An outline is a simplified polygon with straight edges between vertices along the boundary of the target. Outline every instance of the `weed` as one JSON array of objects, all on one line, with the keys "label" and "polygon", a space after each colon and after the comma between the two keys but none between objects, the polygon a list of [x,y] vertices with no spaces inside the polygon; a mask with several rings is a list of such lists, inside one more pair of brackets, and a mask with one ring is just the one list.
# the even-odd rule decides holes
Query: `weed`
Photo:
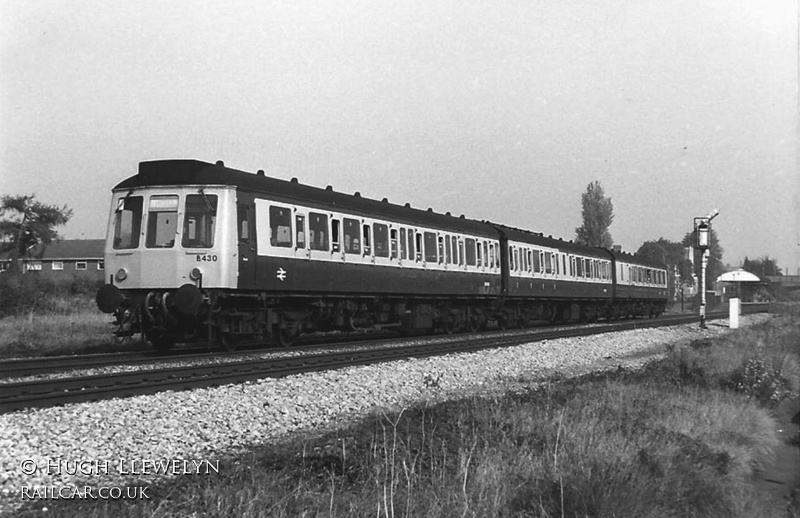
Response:
[{"label": "weed", "polygon": [[773,407],[777,406],[791,391],[788,381],[783,378],[779,369],[775,369],[768,361],[761,357],[754,357],[746,360],[735,370],[723,379],[722,385],[757,401],[763,405]]}]

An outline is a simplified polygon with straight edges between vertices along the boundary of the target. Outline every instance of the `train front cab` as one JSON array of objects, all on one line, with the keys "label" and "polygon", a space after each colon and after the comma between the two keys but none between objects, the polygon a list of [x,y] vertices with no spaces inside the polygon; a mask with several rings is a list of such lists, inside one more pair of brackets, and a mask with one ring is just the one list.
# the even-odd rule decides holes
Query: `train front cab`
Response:
[{"label": "train front cab", "polygon": [[167,348],[183,335],[194,335],[204,332],[199,323],[211,304],[209,292],[236,288],[238,263],[236,246],[235,189],[227,186],[159,186],[116,190],[113,195],[105,251],[106,283],[97,294],[98,307],[104,312],[114,314],[117,320],[117,336],[128,336],[140,331],[158,347]]}]

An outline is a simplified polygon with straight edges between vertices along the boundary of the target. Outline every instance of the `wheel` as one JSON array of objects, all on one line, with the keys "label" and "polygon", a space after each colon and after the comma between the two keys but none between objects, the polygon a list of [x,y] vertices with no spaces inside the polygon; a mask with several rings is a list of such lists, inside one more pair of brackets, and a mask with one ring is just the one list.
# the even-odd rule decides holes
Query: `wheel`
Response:
[{"label": "wheel", "polygon": [[146,337],[158,352],[165,353],[171,350],[175,344],[175,340],[159,330],[155,329],[152,329],[146,333]]},{"label": "wheel", "polygon": [[444,332],[448,335],[452,335],[455,331],[456,327],[456,323],[452,317],[448,318],[446,318],[443,322],[443,328]]},{"label": "wheel", "polygon": [[282,327],[276,325],[274,329],[274,335],[276,343],[281,347],[290,347],[294,344],[296,336],[293,327],[286,328]]},{"label": "wheel", "polygon": [[220,344],[224,350],[229,352],[233,352],[237,349],[239,340],[235,334],[231,332],[221,332],[220,335]]},{"label": "wheel", "polygon": [[475,314],[469,314],[466,321],[466,328],[469,333],[475,333],[479,330],[481,326],[481,322],[479,316]]},{"label": "wheel", "polygon": [[502,315],[497,318],[497,321],[499,329],[504,331],[508,329],[509,327],[509,323],[506,317]]}]

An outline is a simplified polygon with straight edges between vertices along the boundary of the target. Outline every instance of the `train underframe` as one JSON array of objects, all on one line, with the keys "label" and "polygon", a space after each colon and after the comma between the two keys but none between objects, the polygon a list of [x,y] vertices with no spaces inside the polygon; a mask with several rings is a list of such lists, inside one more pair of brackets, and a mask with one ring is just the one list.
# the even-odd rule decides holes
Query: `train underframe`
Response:
[{"label": "train underframe", "polygon": [[432,297],[274,296],[262,292],[246,293],[210,289],[185,292],[165,290],[126,293],[125,300],[115,312],[116,335],[121,338],[141,333],[142,339],[150,341],[157,350],[167,351],[177,343],[205,342],[212,346],[234,351],[242,342],[271,342],[280,346],[291,346],[300,335],[328,331],[352,332],[383,329],[415,334],[473,332],[489,328],[507,329],[554,323],[587,322],[646,316],[653,317],[660,315],[665,310],[665,301],[656,299],[592,300]]}]

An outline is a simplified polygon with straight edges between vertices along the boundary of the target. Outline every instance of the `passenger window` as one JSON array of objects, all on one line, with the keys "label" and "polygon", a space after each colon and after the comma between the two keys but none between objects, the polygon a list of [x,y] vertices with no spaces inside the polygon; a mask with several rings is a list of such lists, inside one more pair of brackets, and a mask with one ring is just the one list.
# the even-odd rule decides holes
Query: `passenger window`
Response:
[{"label": "passenger window", "polygon": [[305,249],[306,245],[305,232],[305,215],[299,214],[295,216],[296,229],[296,248],[301,249]]},{"label": "passenger window", "polygon": [[533,254],[533,269],[535,273],[540,273],[541,271],[541,262],[539,252],[538,250],[534,250],[532,256]]},{"label": "passenger window", "polygon": [[[401,227],[400,232],[400,255],[401,259],[406,260],[408,257],[407,252],[406,229]],[[413,256],[413,251],[412,254]]]},{"label": "passenger window", "polygon": [[344,250],[346,254],[361,254],[360,231],[360,224],[357,220],[348,218],[343,218]]},{"label": "passenger window", "polygon": [[509,271],[515,271],[514,256],[513,250],[514,250],[513,246],[509,245],[508,249],[509,261]]},{"label": "passenger window", "polygon": [[493,244],[489,244],[489,264],[490,268],[494,268],[495,266],[494,244],[492,243]]},{"label": "passenger window", "polygon": [[240,243],[249,243],[249,206],[242,204],[237,204],[237,219],[238,239]]},{"label": "passenger window", "polygon": [[139,196],[129,196],[119,200],[115,216],[114,236],[113,245],[113,249],[129,249],[138,248],[141,230],[141,226],[143,209],[143,197]]},{"label": "passenger window", "polygon": [[441,236],[438,236],[437,243],[438,241],[438,254],[439,262],[440,264],[444,263],[445,258],[444,249],[444,243],[445,237]]},{"label": "passenger window", "polygon": [[575,262],[576,264],[576,273],[577,277],[582,278],[583,276],[583,259],[581,258],[577,258]]},{"label": "passenger window", "polygon": [[185,202],[184,224],[182,236],[182,246],[185,248],[208,248],[213,247],[214,243],[216,214],[217,210],[217,195],[207,195],[201,192],[199,195],[187,195]]},{"label": "passenger window", "polygon": [[436,263],[437,261],[437,250],[436,248],[437,244],[436,235],[432,232],[424,232],[425,254],[425,262]]},{"label": "passenger window", "polygon": [[408,234],[409,244],[409,258],[417,261],[421,260],[421,235],[413,230],[409,230],[409,236]]},{"label": "passenger window", "polygon": [[451,242],[452,249],[451,264],[457,265],[458,263],[458,240],[456,236],[451,236],[450,240]]},{"label": "passenger window", "polygon": [[459,247],[459,265],[464,265],[464,241],[460,239],[459,239],[458,243]]},{"label": "passenger window", "polygon": [[370,225],[366,223],[363,227],[363,251],[364,255],[370,255],[371,253]]},{"label": "passenger window", "polygon": [[291,247],[292,242],[291,231],[291,211],[287,208],[275,206],[270,206],[270,211],[271,245],[278,247]]},{"label": "passenger window", "polygon": [[415,231],[415,246],[411,248],[416,251],[415,257],[417,261],[422,260],[422,234]]},{"label": "passenger window", "polygon": [[446,258],[446,263],[451,263],[452,261],[452,252],[451,239],[448,237],[444,237],[445,244]]},{"label": "passenger window", "polygon": [[548,252],[544,254],[545,262],[545,273],[549,274],[553,272],[552,257],[552,253]]},{"label": "passenger window", "polygon": [[340,228],[341,224],[338,219],[331,219],[331,230],[332,252],[340,252],[341,248]]},{"label": "passenger window", "polygon": [[170,248],[174,246],[177,227],[178,195],[152,195],[150,199],[148,213],[146,244],[147,248]]},{"label": "passenger window", "polygon": [[482,256],[483,258],[481,247],[481,242],[477,242],[477,264],[478,268],[483,266]]},{"label": "passenger window", "polygon": [[309,215],[309,239],[310,249],[313,250],[328,251],[328,216],[323,214],[311,212]]},{"label": "passenger window", "polygon": [[[389,257],[389,244],[388,225],[376,223],[373,225],[374,237],[374,254],[378,257]],[[396,250],[393,254],[396,255]]]},{"label": "passenger window", "polygon": [[390,229],[390,241],[391,259],[398,259],[398,233],[397,229]]},{"label": "passenger window", "polygon": [[467,265],[472,266],[476,266],[476,243],[475,239],[466,238],[465,242],[466,250],[466,261]]}]

